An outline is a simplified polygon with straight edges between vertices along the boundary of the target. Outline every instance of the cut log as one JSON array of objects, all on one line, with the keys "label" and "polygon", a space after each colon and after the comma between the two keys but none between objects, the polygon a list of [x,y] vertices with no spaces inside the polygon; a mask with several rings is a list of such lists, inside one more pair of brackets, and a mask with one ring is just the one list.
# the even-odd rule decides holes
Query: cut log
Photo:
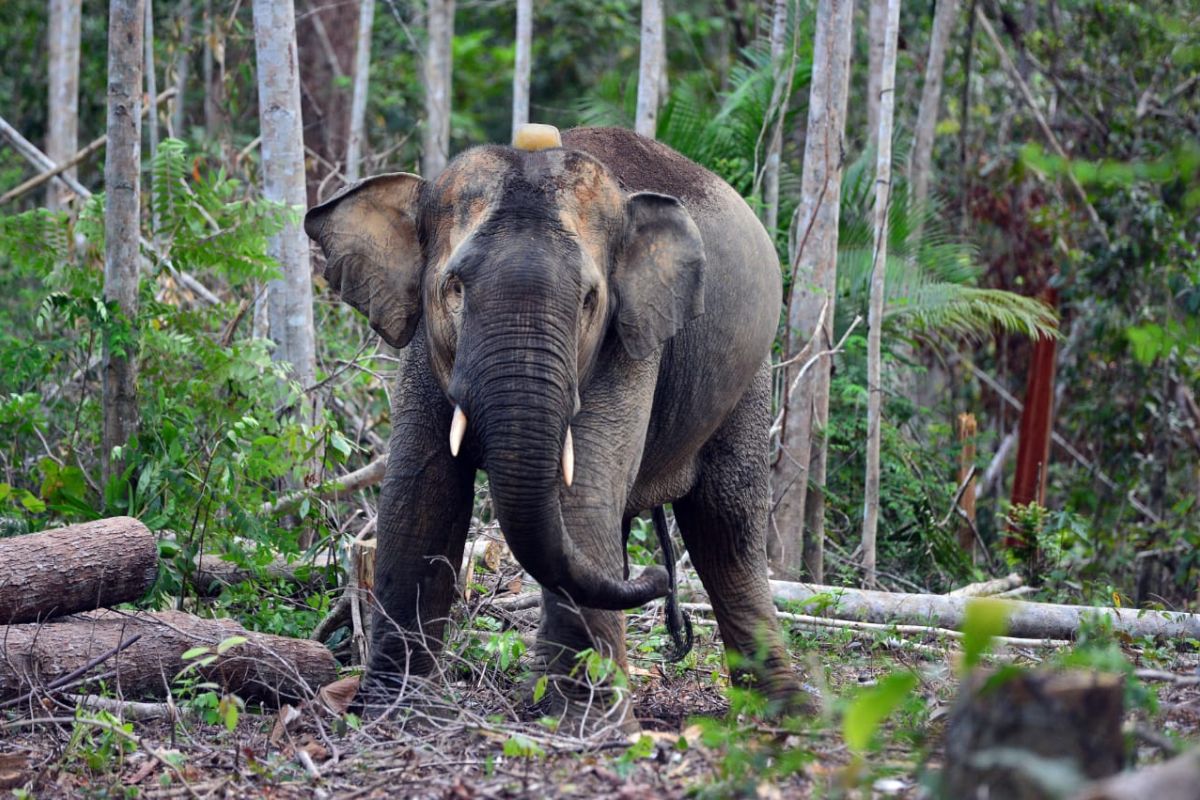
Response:
[{"label": "cut log", "polygon": [[236,635],[248,640],[229,649],[212,664],[199,671],[203,678],[218,683],[224,691],[270,704],[299,701],[311,696],[320,686],[336,679],[336,663],[330,651],[319,643],[247,631],[234,621],[203,619],[180,612],[162,612],[126,614],[102,610],[43,625],[28,624],[0,627],[0,699],[12,699],[73,672],[112,650],[139,633],[141,638],[91,670],[91,675],[105,675],[106,685],[124,699],[157,699],[165,697],[173,680],[188,663],[182,657],[187,650],[203,646],[215,653],[220,643]]},{"label": "cut log", "polygon": [[158,554],[155,537],[140,521],[129,517],[115,517],[38,533],[0,539],[0,564],[5,565],[0,577],[0,624],[15,624],[49,619],[58,616],[138,600],[151,588],[157,576]]},{"label": "cut log", "polygon": [[[937,595],[896,593],[771,580],[772,594],[777,602],[812,602],[813,608],[804,610],[814,615],[867,622],[911,624],[960,629],[965,608],[972,598]],[[1051,604],[1004,600],[1010,607],[1008,634],[1017,637],[1040,639],[1073,639],[1081,624],[1092,617],[1108,618],[1114,630],[1137,637],[1150,636],[1165,638],[1200,638],[1200,615],[1178,612]]]},{"label": "cut log", "polygon": [[1078,672],[1060,673],[1028,672],[1005,677],[977,673],[966,681],[945,732],[945,770],[942,777],[942,796],[952,798],[990,797],[1011,800],[1050,800],[1061,796],[1064,782],[1103,778],[1119,772],[1124,761],[1124,741],[1121,729],[1123,713],[1123,681],[1120,676]]},{"label": "cut log", "polygon": [[[196,562],[197,569],[193,576],[194,587],[203,597],[216,597],[225,586],[266,579],[282,580],[301,585],[314,585],[320,583],[326,569],[337,560],[335,556],[326,550],[311,559],[305,558],[290,562],[283,558],[277,558],[261,568],[242,567],[217,555],[201,555]],[[301,574],[307,571],[302,580]]]},{"label": "cut log", "polygon": [[1115,776],[1088,786],[1073,800],[1144,800],[1149,797],[1155,800],[1195,800],[1200,786],[1200,748],[1192,750],[1164,763],[1155,765],[1139,771]]}]

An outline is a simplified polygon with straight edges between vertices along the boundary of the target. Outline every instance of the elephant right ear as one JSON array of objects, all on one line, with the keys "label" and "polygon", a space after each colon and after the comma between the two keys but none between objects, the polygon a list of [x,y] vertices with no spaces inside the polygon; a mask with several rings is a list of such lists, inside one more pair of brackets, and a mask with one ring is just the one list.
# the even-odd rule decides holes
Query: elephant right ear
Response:
[{"label": "elephant right ear", "polygon": [[372,328],[390,345],[402,349],[411,339],[420,315],[420,279],[422,256],[417,230],[418,198],[423,179],[410,173],[395,173],[373,177],[351,185],[324,203],[309,210],[304,221],[305,232],[319,243],[327,259],[324,275],[331,288],[349,304],[367,317]]}]

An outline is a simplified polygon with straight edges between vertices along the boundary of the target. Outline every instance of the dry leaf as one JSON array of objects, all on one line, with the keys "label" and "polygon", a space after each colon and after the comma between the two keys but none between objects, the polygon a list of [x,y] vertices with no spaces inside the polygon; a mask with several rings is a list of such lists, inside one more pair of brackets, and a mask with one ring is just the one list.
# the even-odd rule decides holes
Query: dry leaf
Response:
[{"label": "dry leaf", "polygon": [[321,687],[318,692],[318,698],[327,710],[339,717],[345,715],[356,696],[360,685],[360,676],[354,676],[339,680]]},{"label": "dry leaf", "polygon": [[5,790],[19,788],[26,782],[25,771],[28,766],[27,756],[17,753],[0,753],[0,790]]},{"label": "dry leaf", "polygon": [[314,762],[327,760],[331,756],[325,747],[309,734],[305,734],[301,739],[296,749],[306,752],[312,758]]},{"label": "dry leaf", "polygon": [[507,585],[508,592],[515,595],[520,593],[523,587],[523,583],[520,577],[517,577],[510,581]]},{"label": "dry leaf", "polygon": [[485,548],[483,558],[484,563],[491,572],[498,572],[504,560],[507,549],[506,545],[502,542],[493,540],[488,542]]}]

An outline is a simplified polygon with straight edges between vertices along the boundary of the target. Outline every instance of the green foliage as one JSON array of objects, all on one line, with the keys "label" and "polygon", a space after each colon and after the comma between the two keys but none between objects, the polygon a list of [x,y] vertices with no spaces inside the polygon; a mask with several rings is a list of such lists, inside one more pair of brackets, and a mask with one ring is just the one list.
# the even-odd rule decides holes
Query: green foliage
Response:
[{"label": "green foliage", "polygon": [[1008,624],[1013,608],[1009,603],[992,598],[975,598],[967,603],[961,630],[963,634],[962,645],[963,649],[962,668],[964,674],[978,665],[988,652],[995,637],[1002,636],[1007,632]]},{"label": "green foliage", "polygon": [[[942,209],[936,201],[920,206],[910,194],[905,180],[897,174],[893,181],[887,221],[888,252],[885,267],[885,334],[905,336],[920,334],[937,339],[953,337],[981,338],[1000,331],[1036,338],[1057,335],[1057,315],[1042,302],[1011,292],[977,286],[980,274],[974,247],[951,233]],[[866,317],[874,255],[874,157],[869,151],[847,166],[843,175],[838,246],[838,312],[843,328],[854,315]]]},{"label": "green foliage", "polygon": [[843,718],[843,735],[848,746],[857,754],[866,753],[878,728],[894,710],[900,706],[918,683],[918,677],[912,672],[905,671],[892,674],[879,681],[877,685],[863,691],[851,702]]}]

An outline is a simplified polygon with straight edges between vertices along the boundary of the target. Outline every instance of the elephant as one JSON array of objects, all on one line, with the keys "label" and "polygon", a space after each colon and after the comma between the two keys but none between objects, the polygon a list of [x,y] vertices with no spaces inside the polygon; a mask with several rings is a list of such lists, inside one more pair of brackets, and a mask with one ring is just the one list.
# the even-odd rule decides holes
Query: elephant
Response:
[{"label": "elephant", "polygon": [[728,183],[661,143],[618,128],[579,128],[562,133],[559,145],[535,150],[485,144],[460,153],[433,182],[408,173],[382,174],[353,184],[306,214],[305,230],[326,254],[325,280],[402,357],[391,409],[392,432],[378,515],[375,595],[378,604],[363,691],[394,697],[402,677],[428,675],[439,651],[471,518],[476,471],[486,470],[496,517],[513,555],[543,589],[543,608],[535,655],[547,676],[569,687],[577,653],[590,648],[627,670],[624,612],[667,594],[671,583],[662,567],[650,567],[630,580],[624,550],[632,518],[670,503],[690,558],[709,596],[736,680],[749,681],[786,709],[807,710],[809,700],[795,674],[772,606],[765,547],[769,508],[770,351],[781,311],[781,271],[772,241],[752,210]]}]

